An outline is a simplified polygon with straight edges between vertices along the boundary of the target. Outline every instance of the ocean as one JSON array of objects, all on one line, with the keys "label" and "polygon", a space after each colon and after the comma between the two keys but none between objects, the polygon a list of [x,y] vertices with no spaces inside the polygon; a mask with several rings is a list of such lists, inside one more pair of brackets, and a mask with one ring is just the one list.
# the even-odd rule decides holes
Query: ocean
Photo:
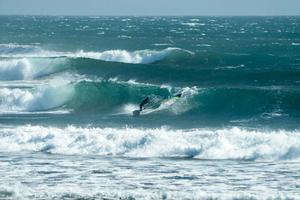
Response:
[{"label": "ocean", "polygon": [[[20,16],[2,16],[0,18],[0,199],[217,199],[300,199],[300,17],[199,17],[195,16],[175,17]],[[131,114],[147,96],[149,100],[139,117]]]}]

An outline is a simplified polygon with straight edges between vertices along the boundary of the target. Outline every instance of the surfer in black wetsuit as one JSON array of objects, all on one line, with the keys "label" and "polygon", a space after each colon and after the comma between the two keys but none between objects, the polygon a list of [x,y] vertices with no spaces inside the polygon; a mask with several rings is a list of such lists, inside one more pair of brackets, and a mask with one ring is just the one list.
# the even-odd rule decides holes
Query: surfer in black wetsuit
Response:
[{"label": "surfer in black wetsuit", "polygon": [[140,111],[142,111],[144,107],[144,105],[148,104],[149,102],[149,97],[147,97],[140,103],[139,108],[140,106]]},{"label": "surfer in black wetsuit", "polygon": [[176,95],[173,97],[177,97],[180,98],[182,95],[182,93],[180,93]]},{"label": "surfer in black wetsuit", "polygon": [[[145,105],[149,103],[150,103],[150,99],[151,98],[147,97],[140,103],[139,108],[140,108],[139,111],[143,111],[141,110],[145,109]],[[179,99],[182,95],[182,93],[179,93],[174,96],[172,97],[178,97]]]}]

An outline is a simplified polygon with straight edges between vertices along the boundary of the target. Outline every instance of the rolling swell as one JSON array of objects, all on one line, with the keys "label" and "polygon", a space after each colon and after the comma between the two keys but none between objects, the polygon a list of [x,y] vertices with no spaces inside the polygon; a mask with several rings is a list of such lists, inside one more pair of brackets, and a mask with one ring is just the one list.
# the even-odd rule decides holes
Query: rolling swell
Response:
[{"label": "rolling swell", "polygon": [[159,84],[169,83],[176,86],[180,86],[184,85],[189,87],[196,86],[202,87],[221,86],[257,86],[278,85],[295,86],[300,84],[299,79],[300,73],[300,69],[259,69],[251,69],[247,67],[239,67],[235,68],[229,67],[217,67],[209,68],[200,65],[196,68],[192,68],[188,66],[179,66],[169,63],[165,60],[150,64],[137,64],[127,63],[109,62],[87,58],[75,58],[57,57],[55,58],[10,58],[0,59],[0,81],[21,80],[31,80],[45,78],[54,74],[58,74],[62,72],[70,72],[68,73],[97,77],[101,77],[107,79],[114,77],[124,80],[134,79],[140,82],[147,82]]},{"label": "rolling swell", "polygon": [[[146,64],[135,64],[106,62],[84,58],[71,59],[69,64],[73,67],[69,69],[76,73],[107,78],[116,77],[125,80],[134,79],[140,82],[149,82],[159,84],[169,83],[173,85],[180,86],[185,85],[190,87],[195,86],[203,87],[210,86],[248,86],[287,85],[299,85],[300,70],[295,68],[289,68],[285,69],[279,68],[253,68],[239,65],[235,66],[226,66],[222,67],[214,65],[209,67],[204,64],[203,65],[198,63],[198,67],[191,66],[187,63],[183,64],[178,61],[173,64],[171,60],[166,59],[155,63],[144,65]],[[185,62],[195,58],[196,54],[192,58],[179,60]]]},{"label": "rolling swell", "polygon": [[222,115],[236,117],[259,115],[270,114],[277,114],[277,116],[286,115],[299,115],[298,108],[299,108],[300,92],[298,88],[276,88],[270,87],[246,87],[242,88],[218,88],[204,89],[200,95],[196,99],[199,105],[198,111],[201,113],[205,113],[211,115]]}]

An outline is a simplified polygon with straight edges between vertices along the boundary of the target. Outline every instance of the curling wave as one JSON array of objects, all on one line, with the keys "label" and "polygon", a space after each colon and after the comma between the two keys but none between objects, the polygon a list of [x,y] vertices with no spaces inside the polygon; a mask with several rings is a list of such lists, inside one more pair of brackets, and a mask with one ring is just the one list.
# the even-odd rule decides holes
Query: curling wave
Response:
[{"label": "curling wave", "polygon": [[[0,107],[2,112],[10,112],[14,111],[23,112],[31,112],[60,109],[67,109],[75,113],[96,113],[125,114],[131,114],[133,110],[137,109],[141,100],[146,97],[150,97],[151,103],[145,114],[163,114],[180,115],[187,114],[191,117],[208,116],[224,117],[228,118],[253,117],[272,118],[299,115],[299,109],[300,90],[296,88],[250,87],[209,88],[187,87],[175,87],[164,85],[145,84],[132,81],[120,81],[116,79],[103,80],[99,79],[89,79],[65,74],[64,76],[58,77],[45,84],[31,88],[24,88],[6,87],[0,88]],[[182,93],[181,98],[172,98],[177,94]]]},{"label": "curling wave", "polygon": [[[147,96],[152,97],[154,106],[149,109],[153,112],[169,111],[178,114],[186,111],[190,109],[190,106],[188,102],[197,92],[197,88],[173,88],[169,86],[145,84],[137,83],[133,81],[124,82],[113,79],[109,80],[101,80],[93,81],[88,79],[86,80],[74,80],[66,75],[52,80],[48,83],[38,86],[32,88],[28,87],[23,88],[5,87],[0,89],[0,109],[3,113],[12,112],[29,112],[48,111],[60,109],[67,109],[76,113],[94,112],[98,113],[105,112],[109,112],[113,114],[131,114],[133,110],[128,110],[128,105],[133,105],[132,109],[137,109],[139,101]],[[178,101],[175,102],[171,97],[178,92],[182,93],[182,98]]]}]

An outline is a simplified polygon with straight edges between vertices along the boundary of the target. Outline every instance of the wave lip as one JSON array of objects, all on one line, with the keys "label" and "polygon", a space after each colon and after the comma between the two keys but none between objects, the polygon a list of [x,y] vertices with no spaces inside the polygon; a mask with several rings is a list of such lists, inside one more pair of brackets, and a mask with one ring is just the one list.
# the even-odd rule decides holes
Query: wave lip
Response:
[{"label": "wave lip", "polygon": [[34,89],[30,88],[21,89],[19,88],[0,88],[0,111],[3,113],[28,112],[43,111],[49,110],[53,110],[65,105],[74,94],[74,90],[73,86],[68,83],[68,81],[60,80],[56,79],[48,85],[41,85]]},{"label": "wave lip", "polygon": [[37,78],[43,76],[48,75],[66,67],[67,67],[67,60],[58,58],[56,59],[35,59],[24,58],[20,59],[12,59],[0,60],[0,80],[10,81],[13,80],[29,80]]},{"label": "wave lip", "polygon": [[91,154],[109,156],[142,157],[191,157],[199,159],[223,159],[246,160],[296,160],[300,158],[300,140],[299,131],[278,131],[248,130],[235,127],[231,128],[214,130],[208,129],[174,130],[164,128],[152,129],[123,128],[119,129],[115,128],[82,128],[71,126],[63,128],[36,126],[21,126],[16,128],[10,127],[5,127],[1,129],[0,136],[0,144],[1,151],[39,151],[57,154]]}]

